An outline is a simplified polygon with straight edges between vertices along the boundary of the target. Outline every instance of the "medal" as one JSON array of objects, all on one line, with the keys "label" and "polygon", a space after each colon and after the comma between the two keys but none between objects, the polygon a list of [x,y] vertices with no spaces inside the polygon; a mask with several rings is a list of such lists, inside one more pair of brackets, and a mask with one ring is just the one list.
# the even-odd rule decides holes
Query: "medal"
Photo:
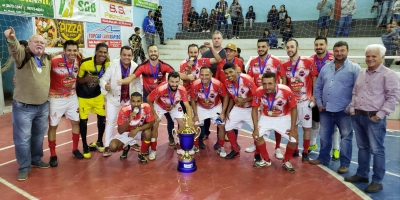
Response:
[{"label": "medal", "polygon": [[100,70],[100,71],[97,70],[97,66],[95,62],[95,59],[94,61],[94,66],[96,74],[98,77],[99,78],[101,78],[104,72],[105,68],[105,60],[104,63],[102,65],[101,69]]},{"label": "medal", "polygon": [[38,67],[37,70],[38,73],[42,73],[42,69]]},{"label": "medal", "polygon": [[204,103],[208,104],[210,101],[209,99],[204,99]]},{"label": "medal", "polygon": [[265,59],[262,68],[261,65],[261,60],[259,56],[258,58],[259,68],[260,74],[259,78],[262,78],[262,76],[264,72],[266,66],[269,58],[271,56],[267,55],[266,59]]},{"label": "medal", "polygon": [[291,82],[295,82],[297,80],[295,78],[291,78]]},{"label": "medal", "polygon": [[273,110],[272,112],[274,102],[278,91],[278,85],[275,90],[273,98],[271,102],[270,101],[269,96],[270,95],[266,94],[266,98],[268,106],[268,116],[272,116],[273,112]]},{"label": "medal", "polygon": [[238,82],[237,86],[238,84],[237,90],[234,83],[232,82],[230,83],[232,83],[234,95],[238,98],[242,98],[239,96],[238,97],[239,92],[240,82],[240,74],[238,74],[238,77],[237,84]]},{"label": "medal", "polygon": [[156,79],[154,79],[154,83],[157,83],[159,81]]},{"label": "medal", "polygon": [[41,70],[43,58],[45,56],[42,56],[39,60],[34,54],[34,58],[37,65],[37,72],[40,73],[42,72],[42,68]]},{"label": "medal", "polygon": [[170,100],[170,104],[172,108],[174,106],[176,91],[172,97],[171,92],[169,85],[168,88],[168,96]]},{"label": "medal", "polygon": [[210,93],[211,89],[212,80],[210,80],[209,84],[207,90],[208,88],[208,92],[204,87],[204,85],[202,82],[202,87],[204,94],[205,98],[204,102],[207,103],[209,103],[209,101],[208,97]]},{"label": "medal", "polygon": [[268,116],[272,116],[273,112],[272,111],[268,111]]},{"label": "medal", "polygon": [[122,60],[120,60],[120,64],[122,76],[122,79],[126,78],[127,77],[128,77],[130,70],[131,65],[129,64],[128,68],[126,70],[124,74],[124,69],[126,68],[123,67]]},{"label": "medal", "polygon": [[154,71],[154,66],[152,66],[151,62],[149,62],[150,68],[154,81],[154,83],[157,83],[158,81],[159,67],[160,69],[159,64],[158,62],[156,66],[155,65],[156,69]]},{"label": "medal", "polygon": [[299,61],[300,61],[300,55],[299,58],[298,58],[294,67],[292,66],[292,62],[290,62],[291,73],[292,75],[291,82],[295,82],[295,75]]},{"label": "medal", "polygon": [[63,55],[64,60],[66,64],[66,68],[69,75],[70,76],[72,76],[73,71],[74,73],[74,69],[75,59],[72,64],[72,68],[71,71],[69,70],[68,63],[66,59],[66,55]]},{"label": "medal", "polygon": [[320,72],[326,61],[328,57],[329,52],[327,51],[325,56],[321,62],[318,61],[318,59],[317,55],[314,56],[315,64],[317,67],[318,72]]},{"label": "medal", "polygon": [[259,77],[259,79],[262,79],[262,74],[260,74]]}]

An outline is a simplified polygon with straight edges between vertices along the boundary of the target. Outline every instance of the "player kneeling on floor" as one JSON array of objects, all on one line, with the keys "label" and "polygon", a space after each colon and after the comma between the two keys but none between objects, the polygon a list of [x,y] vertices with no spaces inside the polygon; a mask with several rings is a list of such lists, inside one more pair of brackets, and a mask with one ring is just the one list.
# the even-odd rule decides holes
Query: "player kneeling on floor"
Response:
[{"label": "player kneeling on floor", "polygon": [[151,134],[151,129],[154,124],[154,117],[153,113],[149,104],[142,102],[142,96],[139,92],[135,92],[131,94],[130,101],[130,105],[127,105],[121,108],[119,113],[117,122],[118,126],[118,132],[111,141],[109,146],[110,152],[115,152],[123,148],[125,148],[120,158],[122,159],[126,159],[130,148],[129,144],[134,140],[138,140],[142,139],[142,143],[140,151],[138,155],[139,161],[143,164],[147,164],[147,159],[144,154],[146,153],[150,144]]}]

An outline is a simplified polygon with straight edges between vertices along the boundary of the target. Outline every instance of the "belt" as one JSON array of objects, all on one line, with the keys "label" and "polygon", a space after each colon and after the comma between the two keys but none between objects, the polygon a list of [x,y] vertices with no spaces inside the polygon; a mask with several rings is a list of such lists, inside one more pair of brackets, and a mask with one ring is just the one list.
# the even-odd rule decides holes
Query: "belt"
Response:
[{"label": "belt", "polygon": [[369,116],[370,117],[375,116],[378,111],[369,111],[357,110],[358,109],[354,110],[357,112],[355,113],[365,116]]}]

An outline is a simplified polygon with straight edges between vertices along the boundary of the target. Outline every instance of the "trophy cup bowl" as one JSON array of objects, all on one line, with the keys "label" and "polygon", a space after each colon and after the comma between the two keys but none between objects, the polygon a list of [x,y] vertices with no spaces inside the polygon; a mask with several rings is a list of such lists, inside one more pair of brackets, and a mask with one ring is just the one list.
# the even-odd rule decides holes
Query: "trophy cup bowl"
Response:
[{"label": "trophy cup bowl", "polygon": [[194,172],[198,169],[197,168],[195,160],[193,156],[189,155],[189,151],[193,148],[194,142],[200,135],[200,131],[201,131],[199,127],[196,129],[189,127],[187,121],[187,116],[185,113],[184,118],[184,122],[185,126],[177,131],[174,128],[172,134],[177,136],[181,147],[184,152],[184,153],[180,158],[179,157],[177,170],[180,172],[186,173],[190,173]]}]

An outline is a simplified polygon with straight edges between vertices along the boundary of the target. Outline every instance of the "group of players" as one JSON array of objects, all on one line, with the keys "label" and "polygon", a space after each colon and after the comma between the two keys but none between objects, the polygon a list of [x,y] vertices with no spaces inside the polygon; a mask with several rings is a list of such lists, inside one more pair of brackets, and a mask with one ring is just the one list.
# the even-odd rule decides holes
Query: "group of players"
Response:
[{"label": "group of players", "polygon": [[[55,138],[57,125],[64,114],[71,121],[73,136],[73,155],[79,159],[91,157],[90,150],[98,150],[105,156],[110,156],[112,152],[123,150],[121,158],[126,158],[130,147],[137,141],[141,141],[138,158],[141,163],[145,164],[150,160],[156,159],[158,129],[161,117],[165,115],[170,122],[177,121],[178,127],[183,128],[183,113],[188,113],[188,125],[196,127],[201,126],[204,133],[204,121],[210,119],[218,128],[218,155],[229,160],[240,155],[240,147],[234,130],[240,129],[245,121],[253,131],[254,143],[248,149],[255,152],[254,168],[259,168],[271,165],[265,142],[271,131],[275,131],[276,140],[275,154],[277,158],[283,160],[283,167],[292,172],[294,168],[289,161],[294,156],[299,156],[297,123],[304,128],[302,162],[309,162],[308,151],[312,137],[311,130],[312,126],[319,126],[311,118],[319,112],[312,112],[315,102],[313,91],[318,73],[327,62],[334,59],[334,55],[327,51],[327,38],[317,37],[314,42],[316,54],[311,56],[298,56],[298,42],[292,38],[286,44],[286,52],[290,59],[284,62],[268,53],[269,45],[268,40],[260,38],[257,42],[258,57],[251,60],[247,72],[245,73],[243,61],[236,57],[237,49],[236,44],[230,43],[225,47],[226,57],[222,59],[216,50],[222,41],[222,34],[218,31],[213,34],[213,47],[208,41],[203,44],[208,47],[214,58],[199,58],[199,47],[194,44],[188,46],[188,58],[181,63],[180,72],[176,72],[171,66],[159,59],[158,48],[154,45],[147,46],[148,60],[138,65],[132,61],[133,49],[127,45],[120,49],[120,58],[110,61],[106,44],[100,43],[96,46],[95,56],[82,59],[79,55],[78,44],[73,40],[64,42],[64,53],[52,59],[50,99],[50,115],[49,144],[51,155],[50,164],[53,168],[59,164],[55,149]],[[86,141],[89,112],[97,115],[98,140],[88,145]],[[279,147],[281,136],[289,141],[284,156]],[[190,154],[198,152],[203,138],[198,138]],[[78,133],[82,134],[83,154],[77,149],[79,137]],[[232,149],[228,154],[225,147],[225,134],[229,140]],[[114,135],[114,124],[118,123],[118,133]],[[107,92],[105,104],[101,89]],[[215,72],[209,67],[213,64],[217,64]],[[143,92],[139,92],[141,87],[140,76],[143,83]],[[177,153],[182,154],[179,144]],[[104,131],[106,133],[104,145],[103,140]]]}]

